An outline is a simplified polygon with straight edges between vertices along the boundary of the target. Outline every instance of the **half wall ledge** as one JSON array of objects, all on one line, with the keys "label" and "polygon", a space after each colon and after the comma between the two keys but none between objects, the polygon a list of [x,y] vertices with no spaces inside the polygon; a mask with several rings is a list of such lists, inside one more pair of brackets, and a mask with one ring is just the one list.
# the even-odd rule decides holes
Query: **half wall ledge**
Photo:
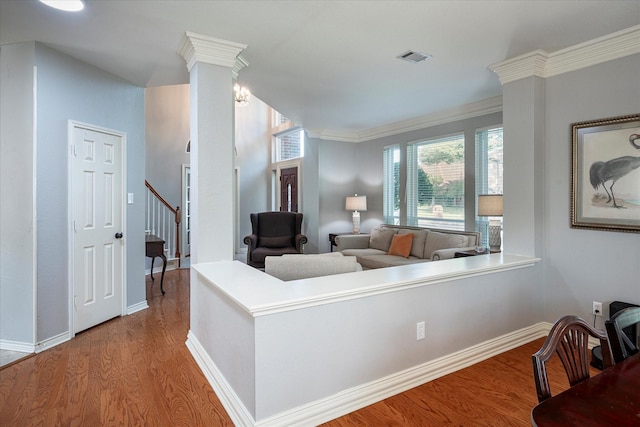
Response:
[{"label": "half wall ledge", "polygon": [[202,281],[217,288],[224,293],[248,313],[255,317],[309,307],[403,290],[419,286],[427,286],[447,281],[521,268],[530,267],[539,262],[540,258],[500,253],[483,256],[466,257],[440,261],[377,269],[290,281],[285,282],[266,274],[239,261],[225,261],[196,264],[192,266]]}]

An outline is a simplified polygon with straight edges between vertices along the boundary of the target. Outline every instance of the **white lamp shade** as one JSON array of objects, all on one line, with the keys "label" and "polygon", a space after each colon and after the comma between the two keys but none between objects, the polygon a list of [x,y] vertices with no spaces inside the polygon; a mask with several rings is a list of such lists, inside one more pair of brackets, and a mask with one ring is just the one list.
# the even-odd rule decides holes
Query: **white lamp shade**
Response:
[{"label": "white lamp shade", "polygon": [[367,211],[367,203],[366,196],[360,196],[354,195],[356,196],[347,196],[346,199],[345,209],[349,211]]},{"label": "white lamp shade", "polygon": [[503,216],[503,195],[499,194],[491,194],[487,195],[478,195],[478,216]]}]

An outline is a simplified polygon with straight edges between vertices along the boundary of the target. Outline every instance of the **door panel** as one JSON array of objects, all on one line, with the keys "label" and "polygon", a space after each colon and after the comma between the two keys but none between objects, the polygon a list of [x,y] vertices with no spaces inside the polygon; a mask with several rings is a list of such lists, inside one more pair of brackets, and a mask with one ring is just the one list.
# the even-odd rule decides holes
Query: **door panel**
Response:
[{"label": "door panel", "polygon": [[297,167],[281,169],[280,174],[280,211],[298,212],[298,184],[297,186],[298,171]]},{"label": "door panel", "polygon": [[122,189],[123,177],[122,162],[123,136],[74,126],[72,138],[72,166],[73,252],[74,332],[78,332],[122,314],[123,288],[124,273],[123,266],[124,242],[115,235],[123,231],[123,193]]}]

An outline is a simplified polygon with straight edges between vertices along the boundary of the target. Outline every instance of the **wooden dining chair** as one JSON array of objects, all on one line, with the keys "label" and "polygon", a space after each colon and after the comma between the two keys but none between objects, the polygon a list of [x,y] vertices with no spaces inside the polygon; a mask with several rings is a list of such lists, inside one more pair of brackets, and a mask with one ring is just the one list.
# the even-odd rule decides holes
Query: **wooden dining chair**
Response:
[{"label": "wooden dining chair", "polygon": [[637,328],[640,327],[640,307],[629,307],[614,314],[611,319],[606,321],[605,325],[610,344],[612,357],[614,362],[618,363],[632,355],[638,353],[638,333]]},{"label": "wooden dining chair", "polygon": [[540,350],[532,355],[533,369],[538,401],[541,402],[551,397],[551,393],[546,368],[546,362],[556,353],[560,359],[564,368],[571,387],[590,377],[588,343],[589,335],[599,339],[602,348],[603,364],[605,368],[612,366],[609,344],[607,335],[593,328],[580,317],[568,315],[562,317],[555,323]]}]

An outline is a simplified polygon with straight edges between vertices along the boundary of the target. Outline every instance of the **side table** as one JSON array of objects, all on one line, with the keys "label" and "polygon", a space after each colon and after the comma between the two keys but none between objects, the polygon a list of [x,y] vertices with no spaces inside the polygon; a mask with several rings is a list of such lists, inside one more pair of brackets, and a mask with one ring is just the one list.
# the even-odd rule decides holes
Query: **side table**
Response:
[{"label": "side table", "polygon": [[165,241],[162,239],[154,235],[145,235],[145,255],[152,258],[151,265],[151,273],[150,271],[151,280],[154,281],[153,272],[153,268],[155,257],[160,257],[163,261],[163,266],[160,284],[160,288],[163,296],[165,293],[163,286],[164,275],[166,270],[167,261],[166,257],[164,253],[164,247]]}]

